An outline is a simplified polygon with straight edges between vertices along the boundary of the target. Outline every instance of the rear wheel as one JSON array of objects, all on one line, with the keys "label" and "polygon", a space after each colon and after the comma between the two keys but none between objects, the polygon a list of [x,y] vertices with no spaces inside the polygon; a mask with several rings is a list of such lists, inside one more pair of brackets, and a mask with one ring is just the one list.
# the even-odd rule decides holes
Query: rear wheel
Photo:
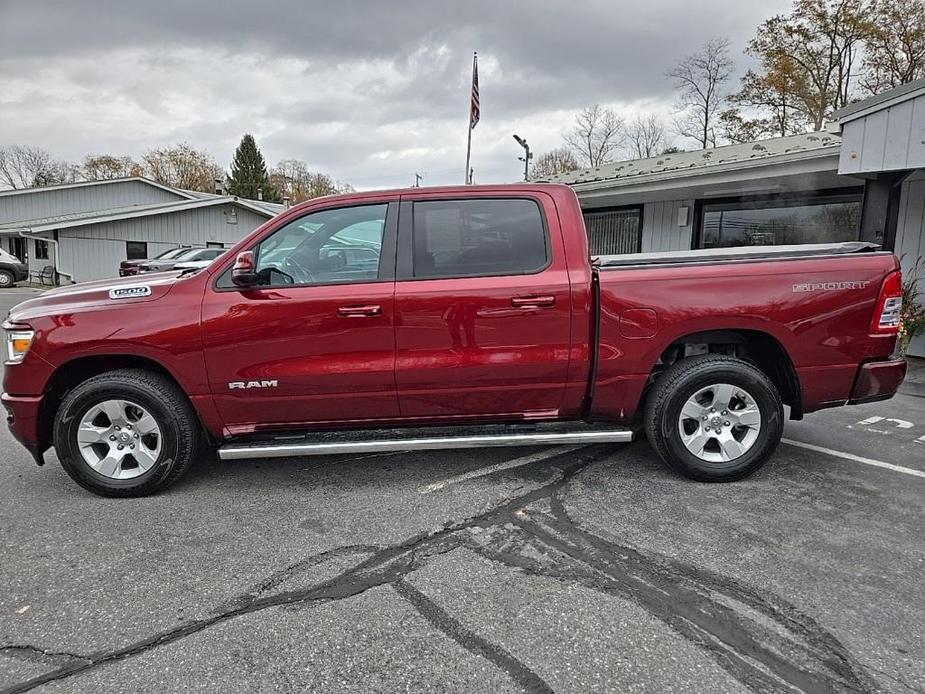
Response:
[{"label": "rear wheel", "polygon": [[127,497],[147,495],[163,489],[177,481],[189,468],[196,456],[200,434],[197,418],[185,396],[174,383],[164,376],[143,370],[127,369],[100,374],[82,383],[67,394],[60,406],[55,420],[54,441],[58,456],[66,472],[81,486],[101,496]]},{"label": "rear wheel", "polygon": [[0,270],[0,288],[12,287],[15,281],[15,279],[12,273],[6,270]]},{"label": "rear wheel", "polygon": [[749,475],[766,463],[780,442],[783,426],[783,406],[775,386],[763,372],[743,360],[720,355],[704,355],[683,360],[670,367],[656,383],[647,400],[645,422],[648,439],[661,458],[676,471],[695,480],[716,482],[733,481]]}]

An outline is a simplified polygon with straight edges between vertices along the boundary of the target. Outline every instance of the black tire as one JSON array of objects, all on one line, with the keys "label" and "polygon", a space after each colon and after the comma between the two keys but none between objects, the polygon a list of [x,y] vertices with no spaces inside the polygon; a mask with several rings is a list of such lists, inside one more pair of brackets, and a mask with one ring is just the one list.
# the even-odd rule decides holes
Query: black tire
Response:
[{"label": "black tire", "polygon": [[[67,474],[82,487],[100,496],[113,497],[136,497],[149,495],[167,488],[183,476],[196,458],[201,437],[201,428],[197,417],[184,393],[169,379],[159,374],[139,369],[122,369],[93,376],[77,386],[66,395],[57,412],[54,425],[54,443],[58,457]],[[128,400],[147,410],[160,428],[162,440],[156,461],[150,469],[130,479],[117,479],[98,473],[84,458],[77,443],[77,431],[82,419],[94,406],[111,399]]]},{"label": "black tire", "polygon": [[0,269],[0,288],[6,288],[13,287],[15,283],[15,277],[10,271],[6,270]]},{"label": "black tire", "polygon": [[[741,479],[753,473],[765,464],[774,452],[780,441],[783,429],[783,408],[780,396],[773,382],[761,371],[746,361],[722,355],[702,355],[681,360],[667,369],[655,383],[647,398],[645,412],[645,428],[649,442],[657,453],[672,469],[689,478],[705,482],[728,482]],[[680,422],[682,410],[689,399],[704,389],[717,384],[728,384],[741,389],[753,398],[761,417],[757,437],[746,451],[733,459],[718,461],[707,461],[690,451],[682,439],[681,426],[690,426],[694,421]],[[737,428],[736,435],[741,437],[743,429]],[[719,443],[714,439],[711,444],[719,448]],[[698,434],[700,430],[694,429],[692,434]],[[721,455],[718,450],[713,455]]]}]

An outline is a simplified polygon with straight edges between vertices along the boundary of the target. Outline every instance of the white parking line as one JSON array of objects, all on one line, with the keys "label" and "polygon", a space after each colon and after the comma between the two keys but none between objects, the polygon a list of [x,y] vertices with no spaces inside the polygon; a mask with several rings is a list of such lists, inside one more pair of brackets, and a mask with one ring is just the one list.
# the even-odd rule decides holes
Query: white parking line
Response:
[{"label": "white parking line", "polygon": [[791,445],[830,455],[851,461],[882,468],[908,475],[918,477],[925,478],[925,471],[922,471],[848,453],[789,439],[783,438],[781,442]]},{"label": "white parking line", "polygon": [[453,484],[488,475],[503,470],[512,469],[545,459],[577,450],[585,447],[580,445],[573,446],[562,446],[546,449],[539,452],[524,456],[472,471],[421,487],[418,491],[422,494],[434,492]]}]

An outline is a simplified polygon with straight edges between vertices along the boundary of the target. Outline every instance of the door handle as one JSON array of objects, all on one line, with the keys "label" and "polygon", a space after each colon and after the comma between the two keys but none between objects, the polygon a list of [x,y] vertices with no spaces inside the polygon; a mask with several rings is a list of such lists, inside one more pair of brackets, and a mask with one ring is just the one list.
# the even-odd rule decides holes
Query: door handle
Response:
[{"label": "door handle", "polygon": [[519,308],[532,308],[551,307],[555,305],[555,296],[535,296],[533,297],[516,297],[511,299],[511,306]]},{"label": "door handle", "polygon": [[361,306],[355,306],[341,307],[337,309],[338,316],[351,318],[356,317],[364,317],[377,316],[382,314],[382,307],[379,305],[365,305]]}]

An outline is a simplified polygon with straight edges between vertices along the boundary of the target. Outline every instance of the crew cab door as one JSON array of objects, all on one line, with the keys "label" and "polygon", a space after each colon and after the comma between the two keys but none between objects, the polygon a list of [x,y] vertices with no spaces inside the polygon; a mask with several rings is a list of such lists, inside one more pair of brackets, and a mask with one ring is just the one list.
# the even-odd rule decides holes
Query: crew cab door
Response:
[{"label": "crew cab door", "polygon": [[398,405],[394,379],[394,272],[398,198],[393,196],[313,211],[287,221],[253,246],[260,285],[248,290],[233,286],[230,266],[219,274],[214,286],[205,293],[202,309],[202,328],[207,371],[214,400],[226,427],[233,433],[244,433],[262,428],[398,417]]},{"label": "crew cab door", "polygon": [[448,199],[434,192],[402,195],[396,292],[396,380],[402,417],[428,418],[552,416],[562,405],[569,363],[570,333],[570,285],[559,223],[552,200],[545,195]]}]

